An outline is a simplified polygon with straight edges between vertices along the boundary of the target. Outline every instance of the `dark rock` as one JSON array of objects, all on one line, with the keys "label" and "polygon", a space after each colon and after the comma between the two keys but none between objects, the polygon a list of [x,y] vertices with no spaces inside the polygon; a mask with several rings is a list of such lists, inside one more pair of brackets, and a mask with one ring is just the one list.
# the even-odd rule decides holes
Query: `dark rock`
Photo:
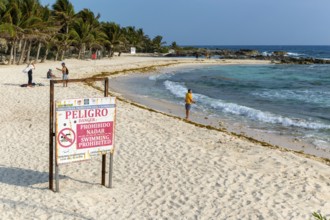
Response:
[{"label": "dark rock", "polygon": [[276,64],[300,64],[304,65],[317,64],[330,64],[330,60],[318,59],[313,58],[309,57],[308,58],[304,57],[290,57],[286,51],[275,51],[270,55],[265,56],[260,54],[257,50],[250,50],[246,49],[234,50],[223,49],[209,50],[201,48],[188,48],[190,49],[177,51],[175,53],[168,54],[164,56],[171,57],[196,57],[196,52],[200,56],[206,55],[211,57],[217,55],[221,59],[247,59],[264,60],[268,60]]},{"label": "dark rock", "polygon": [[274,50],[273,55],[278,56],[286,56],[287,54],[287,52],[285,51],[275,51]]}]

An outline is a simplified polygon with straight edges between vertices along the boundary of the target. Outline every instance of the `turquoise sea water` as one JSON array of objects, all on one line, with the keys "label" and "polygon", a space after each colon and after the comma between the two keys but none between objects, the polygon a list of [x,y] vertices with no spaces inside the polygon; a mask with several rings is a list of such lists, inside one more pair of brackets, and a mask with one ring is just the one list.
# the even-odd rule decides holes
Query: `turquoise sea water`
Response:
[{"label": "turquoise sea water", "polygon": [[193,107],[193,111],[199,111],[205,115],[217,117],[241,123],[250,128],[272,133],[283,134],[299,138],[320,148],[330,149],[330,65],[236,65],[234,66],[204,66],[180,69],[168,69],[159,74],[135,79],[126,83],[134,93],[159,99],[164,99],[174,103],[182,105],[185,94],[188,88],[192,88],[197,104]]},{"label": "turquoise sea water", "polygon": [[203,105],[204,109],[220,116],[233,117],[234,119],[244,121],[252,127],[265,129],[281,132],[285,131],[295,135],[310,139],[314,139],[315,144],[325,146],[329,143],[328,135],[330,130],[330,119],[329,115],[330,105],[330,66],[313,65],[311,66],[290,66],[268,65],[266,66],[216,66],[192,70],[181,74],[175,74],[164,82],[165,88],[176,97],[180,96],[179,87],[183,90],[191,87],[194,91],[196,100]]},{"label": "turquoise sea water", "polygon": [[[301,139],[318,147],[329,150],[330,144],[330,65],[277,65],[245,65],[223,66],[204,66],[180,69],[165,69],[161,73],[146,77],[139,77],[132,79],[127,79],[125,83],[129,89],[134,94],[166,100],[177,104],[182,105],[185,93],[189,87],[193,90],[194,97],[197,101],[192,110],[200,112],[208,116],[214,116],[244,125],[250,128],[270,133],[281,134]],[[330,59],[330,46],[196,46],[200,48],[213,49],[227,49],[231,50],[248,49],[257,50],[265,56],[275,51],[288,51],[288,56],[297,57],[309,57],[323,59]]]}]

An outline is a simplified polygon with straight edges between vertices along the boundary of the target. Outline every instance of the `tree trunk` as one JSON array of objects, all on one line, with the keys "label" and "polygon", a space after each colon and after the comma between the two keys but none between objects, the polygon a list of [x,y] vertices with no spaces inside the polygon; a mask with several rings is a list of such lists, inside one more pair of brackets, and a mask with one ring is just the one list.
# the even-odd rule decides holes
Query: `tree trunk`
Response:
[{"label": "tree trunk", "polygon": [[49,50],[47,46],[45,53],[45,54],[41,61],[42,63],[46,61],[44,60],[47,60],[47,58]]},{"label": "tree trunk", "polygon": [[101,54],[100,50],[96,50],[96,57],[97,59],[101,59]]},{"label": "tree trunk", "polygon": [[78,60],[81,59],[81,52],[82,54],[81,49],[79,49],[78,58]]},{"label": "tree trunk", "polygon": [[23,46],[20,56],[20,58],[18,62],[18,65],[22,64],[24,59],[25,51],[26,50],[25,47],[26,49],[27,40],[25,40]]},{"label": "tree trunk", "polygon": [[16,62],[17,50],[16,46],[17,48],[17,41],[15,38],[13,46],[14,47],[14,51],[12,64],[15,64]]},{"label": "tree trunk", "polygon": [[108,58],[111,58],[111,53],[112,49],[110,48],[108,51]]},{"label": "tree trunk", "polygon": [[9,66],[10,64],[11,66],[13,57],[14,49],[14,42],[11,42],[10,45],[11,46],[10,51],[10,55],[8,63]]},{"label": "tree trunk", "polygon": [[27,52],[27,56],[25,61],[26,63],[30,63],[30,56],[32,44],[32,42],[30,39],[28,43],[29,43],[29,44]]},{"label": "tree trunk", "polygon": [[17,52],[21,53],[19,52],[21,52],[23,39],[20,39],[18,45]]},{"label": "tree trunk", "polygon": [[58,49],[55,56],[55,61],[59,60],[58,59],[58,56],[59,52]]},{"label": "tree trunk", "polygon": [[82,47],[82,55],[83,55],[82,59],[83,59],[87,58],[85,57],[86,55],[86,46],[83,42]]},{"label": "tree trunk", "polygon": [[88,49],[90,50],[87,50],[87,52],[88,56],[87,56],[89,60],[92,56],[92,50]]},{"label": "tree trunk", "polygon": [[63,49],[61,53],[61,61],[63,61],[64,60],[65,50]]},{"label": "tree trunk", "polygon": [[39,57],[42,44],[40,41],[38,44],[38,46],[36,58],[36,63],[39,59]]}]

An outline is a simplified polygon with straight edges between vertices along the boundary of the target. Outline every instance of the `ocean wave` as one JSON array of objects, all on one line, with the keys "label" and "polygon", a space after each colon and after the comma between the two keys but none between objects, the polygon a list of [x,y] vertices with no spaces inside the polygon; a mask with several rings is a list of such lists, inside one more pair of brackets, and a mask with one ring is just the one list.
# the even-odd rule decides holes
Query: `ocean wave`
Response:
[{"label": "ocean wave", "polygon": [[[296,53],[292,52],[287,52],[286,56],[297,57],[305,56],[305,54]],[[264,51],[260,54],[262,54],[262,56],[271,56],[275,54],[272,52]]]},{"label": "ocean wave", "polygon": [[271,52],[265,51],[261,53],[263,57],[264,56],[271,56],[273,54]]},{"label": "ocean wave", "polygon": [[149,77],[148,79],[153,81],[162,80],[168,79],[172,77],[174,74],[175,73],[164,73],[162,74],[153,75],[149,76]]},{"label": "ocean wave", "polygon": [[287,55],[289,56],[298,57],[306,55],[304,54],[295,53],[291,52],[287,52]]},{"label": "ocean wave", "polygon": [[317,148],[324,149],[328,149],[330,148],[329,143],[329,142],[322,140],[314,140],[313,143]]},{"label": "ocean wave", "polygon": [[[200,94],[194,93],[194,98],[197,102],[201,104],[221,111],[224,113],[228,113],[233,115],[240,116],[247,118],[251,120],[257,121],[265,123],[278,124],[287,127],[297,127],[307,129],[317,130],[326,129],[330,129],[330,125],[314,122],[307,121],[303,119],[293,119],[285,117],[268,112],[264,112],[259,110],[244,106],[233,103],[226,102],[222,100],[213,98]],[[187,91],[186,87],[183,83],[179,83],[166,80],[164,84],[167,90],[168,90],[174,95],[179,98],[184,98]]]},{"label": "ocean wave", "polygon": [[169,69],[166,69],[148,77],[148,79],[154,81],[161,80],[165,80],[170,78],[174,75],[176,74],[176,69],[172,69],[168,68]]},{"label": "ocean wave", "polygon": [[308,103],[319,104],[323,106],[330,106],[329,98],[330,96],[330,92],[324,91],[320,91],[300,90],[287,90],[281,89],[283,90],[276,90],[278,91],[270,90],[265,90],[257,92],[252,92],[251,94],[255,96],[261,97],[267,99],[291,100],[295,100],[302,101]]},{"label": "ocean wave", "polygon": [[[148,79],[153,81],[162,80],[170,79],[172,76],[178,73],[178,68],[166,68],[165,70],[161,71],[154,75],[149,76]],[[190,72],[195,70],[197,68],[187,67],[185,68],[181,68],[179,72],[182,74],[183,73],[185,73]]]},{"label": "ocean wave", "polygon": [[184,98],[187,91],[187,89],[184,84],[185,83],[180,83],[174,82],[167,80],[165,81],[164,82],[165,88],[168,90],[174,95],[179,98]]}]

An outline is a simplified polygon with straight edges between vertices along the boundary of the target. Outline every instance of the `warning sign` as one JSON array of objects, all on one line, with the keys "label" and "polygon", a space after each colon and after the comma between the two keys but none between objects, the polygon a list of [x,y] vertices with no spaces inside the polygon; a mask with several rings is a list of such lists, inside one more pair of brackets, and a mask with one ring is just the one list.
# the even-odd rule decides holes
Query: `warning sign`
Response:
[{"label": "warning sign", "polygon": [[69,128],[65,128],[60,131],[59,132],[57,140],[60,146],[65,148],[69,147],[73,145],[75,141],[75,134],[73,130]]},{"label": "warning sign", "polygon": [[104,146],[111,145],[112,143],[113,123],[111,122],[102,122],[102,123],[80,124],[77,127],[77,132],[79,135],[77,141],[77,149],[92,148],[99,146]]},{"label": "warning sign", "polygon": [[116,99],[113,97],[106,97],[102,98],[90,98],[76,99],[60,100],[55,102],[56,118],[56,162],[60,164],[84,160],[90,159],[92,156],[108,153],[113,149],[114,143],[114,135],[115,115]]}]

